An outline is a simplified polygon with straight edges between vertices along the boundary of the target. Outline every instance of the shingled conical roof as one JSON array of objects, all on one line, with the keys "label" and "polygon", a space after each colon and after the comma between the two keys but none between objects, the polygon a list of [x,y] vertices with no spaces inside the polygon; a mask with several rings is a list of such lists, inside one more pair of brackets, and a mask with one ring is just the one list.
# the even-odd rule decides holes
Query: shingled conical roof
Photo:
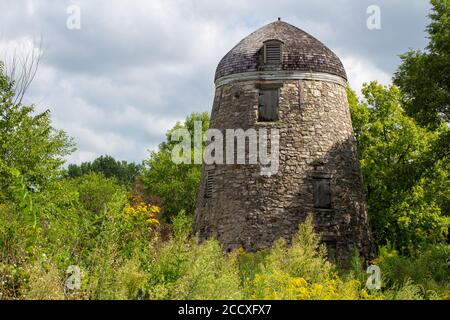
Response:
[{"label": "shingled conical roof", "polygon": [[345,70],[339,58],[333,52],[317,39],[302,30],[283,21],[275,21],[255,31],[241,41],[223,57],[218,66],[216,71],[215,80],[232,74],[256,71],[260,70],[260,51],[263,47],[266,40],[279,40],[283,42],[281,70],[288,71],[297,71],[326,73],[339,76],[347,80],[347,78]]}]

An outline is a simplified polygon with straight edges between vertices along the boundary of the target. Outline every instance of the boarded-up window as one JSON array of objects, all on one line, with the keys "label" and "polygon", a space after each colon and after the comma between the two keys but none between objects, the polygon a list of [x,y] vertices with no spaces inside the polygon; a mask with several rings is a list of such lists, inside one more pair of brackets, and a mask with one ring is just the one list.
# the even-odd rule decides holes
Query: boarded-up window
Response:
[{"label": "boarded-up window", "polygon": [[278,111],[279,89],[271,89],[269,90],[261,90],[259,94],[259,108],[258,121],[262,122],[267,121],[274,121],[278,120]]},{"label": "boarded-up window", "polygon": [[281,42],[276,40],[272,40],[270,41],[265,42],[264,47],[264,60],[265,64],[281,64],[282,54]]},{"label": "boarded-up window", "polygon": [[331,182],[329,178],[315,178],[314,181],[314,206],[315,208],[326,209],[331,209],[332,200],[331,195]]},{"label": "boarded-up window", "polygon": [[213,184],[214,186],[214,174],[213,170],[208,170],[206,173],[206,179],[205,194],[205,198],[212,198],[213,193],[214,189]]}]

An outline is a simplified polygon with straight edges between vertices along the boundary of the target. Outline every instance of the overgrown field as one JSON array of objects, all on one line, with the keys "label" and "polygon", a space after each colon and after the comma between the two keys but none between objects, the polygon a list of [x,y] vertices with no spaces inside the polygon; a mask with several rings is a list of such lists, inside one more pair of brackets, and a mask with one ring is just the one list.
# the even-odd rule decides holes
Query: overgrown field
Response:
[{"label": "overgrown field", "polygon": [[[170,159],[174,144],[169,138],[172,130],[183,127],[193,133],[195,121],[202,121],[204,131],[210,126],[208,113],[193,114],[167,132],[167,139],[139,165],[103,156],[89,163],[64,165],[66,157],[75,151],[75,145],[65,132],[54,128],[49,111],[38,113],[33,106],[22,105],[20,99],[23,87],[5,73],[4,65],[0,60],[0,299],[450,299],[450,252],[449,237],[450,215],[450,81],[450,0],[431,0],[432,8],[428,31],[429,46],[423,51],[412,50],[401,56],[402,61],[393,77],[393,84],[384,86],[375,81],[365,85],[360,96],[348,88],[349,102],[371,226],[378,252],[374,261],[361,261],[356,251],[345,265],[337,265],[326,259],[326,252],[309,219],[301,226],[290,247],[281,239],[270,249],[255,253],[239,251],[224,254],[215,239],[200,243],[191,231],[200,176],[201,165],[174,164]],[[366,287],[368,263],[379,266],[381,271],[381,289],[371,289]]]},{"label": "overgrown field", "polygon": [[[314,233],[311,221],[301,225],[291,247],[280,239],[272,249],[255,253],[246,253],[240,250],[227,254],[223,253],[217,241],[211,240],[199,244],[196,238],[191,236],[191,218],[182,213],[172,219],[170,227],[154,219],[160,208],[143,203],[139,196],[128,193],[112,180],[95,174],[90,174],[81,179],[57,181],[51,190],[61,190],[57,195],[42,195],[41,199],[36,198],[33,203],[34,209],[46,213],[35,226],[32,212],[16,213],[13,208],[2,204],[0,226],[0,294],[2,299],[442,299],[449,298],[450,274],[446,259],[450,253],[450,245],[437,245],[423,248],[407,258],[386,247],[381,248],[379,257],[373,262],[380,266],[382,274],[382,290],[368,290],[365,285],[368,277],[356,253],[346,270],[340,269],[326,259],[325,248],[320,245],[320,237]],[[73,275],[65,273],[71,265],[79,266],[81,273],[81,287],[70,290],[67,284]]]}]

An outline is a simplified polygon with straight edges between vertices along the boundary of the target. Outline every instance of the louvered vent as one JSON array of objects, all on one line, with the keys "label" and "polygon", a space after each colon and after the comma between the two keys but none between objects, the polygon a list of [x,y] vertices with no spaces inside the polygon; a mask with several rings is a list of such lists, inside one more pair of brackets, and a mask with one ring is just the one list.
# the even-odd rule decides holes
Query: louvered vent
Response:
[{"label": "louvered vent", "polygon": [[277,41],[270,41],[272,42],[267,42],[265,45],[265,63],[268,64],[280,64],[281,62],[281,43]]},{"label": "louvered vent", "polygon": [[207,171],[206,185],[205,190],[205,198],[212,198],[213,193],[214,189],[213,187],[214,183],[214,173],[211,169],[210,171]]}]

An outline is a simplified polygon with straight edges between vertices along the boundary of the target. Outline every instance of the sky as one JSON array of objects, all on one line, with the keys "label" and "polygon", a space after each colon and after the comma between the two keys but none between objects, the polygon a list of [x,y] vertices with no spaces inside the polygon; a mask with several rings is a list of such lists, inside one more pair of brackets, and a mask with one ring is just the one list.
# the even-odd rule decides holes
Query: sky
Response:
[{"label": "sky", "polygon": [[[41,53],[41,60],[36,77],[28,91],[24,103],[34,104],[39,112],[50,108],[54,127],[65,131],[74,139],[78,150],[67,159],[70,164],[93,160],[100,155],[111,155],[117,159],[140,163],[164,140],[166,131],[191,113],[211,110],[214,90],[214,73],[219,60],[240,40],[258,28],[279,18],[302,29],[320,40],[340,57],[346,69],[350,84],[358,92],[364,83],[375,80],[388,85],[400,61],[399,55],[410,49],[424,49],[427,43],[425,28],[429,22],[427,17],[430,7],[428,0],[280,0],[276,1],[252,0],[132,0],[0,0],[0,59],[8,63],[14,54],[33,51]],[[368,28],[367,21],[373,22],[373,11],[367,9],[374,4],[379,10],[379,28]]]}]

